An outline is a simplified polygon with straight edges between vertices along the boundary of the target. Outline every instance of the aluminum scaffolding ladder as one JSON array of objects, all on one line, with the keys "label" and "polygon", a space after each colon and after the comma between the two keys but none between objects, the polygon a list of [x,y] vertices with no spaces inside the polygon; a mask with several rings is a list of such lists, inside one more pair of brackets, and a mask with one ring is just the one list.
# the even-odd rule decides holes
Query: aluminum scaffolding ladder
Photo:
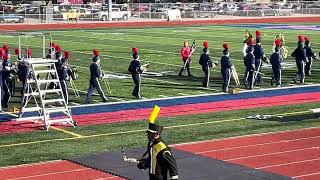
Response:
[{"label": "aluminum scaffolding ladder", "polygon": [[[74,127],[78,124],[72,118],[71,112],[65,100],[62,90],[57,71],[55,64],[58,61],[53,59],[33,58],[23,60],[29,64],[29,70],[27,76],[26,83],[23,92],[23,99],[21,103],[21,107],[17,121],[43,121],[45,130],[46,129],[47,131],[52,124],[68,124]],[[48,88],[50,83],[56,83],[53,89]],[[35,104],[31,104],[30,102],[33,98]],[[29,117],[22,117],[26,115]]]}]

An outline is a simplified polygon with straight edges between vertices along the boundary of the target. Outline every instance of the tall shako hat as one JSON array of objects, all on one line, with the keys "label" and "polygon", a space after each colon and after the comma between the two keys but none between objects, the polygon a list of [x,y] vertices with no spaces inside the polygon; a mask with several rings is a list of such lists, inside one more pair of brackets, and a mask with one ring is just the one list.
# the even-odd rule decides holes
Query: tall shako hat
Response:
[{"label": "tall shako hat", "polygon": [[20,50],[19,49],[15,49],[15,54],[18,55],[20,54]]},{"label": "tall shako hat", "polygon": [[305,38],[305,44],[308,45],[310,44],[310,39],[312,38],[305,36],[304,40]]},{"label": "tall shako hat", "polygon": [[276,39],[274,43],[275,43],[275,52],[278,52],[279,51],[281,46],[282,46],[282,42],[281,39]]},{"label": "tall shako hat", "polygon": [[10,46],[9,48],[8,44],[4,44],[3,47],[2,47],[5,52],[8,52],[10,50]]},{"label": "tall shako hat", "polygon": [[133,59],[138,59],[139,55],[138,56],[139,50],[137,47],[134,47],[133,46],[132,51],[133,55],[132,53]]},{"label": "tall shako hat", "polygon": [[71,57],[71,53],[68,51],[66,51],[64,52],[65,58],[70,59]]},{"label": "tall shako hat", "polygon": [[262,33],[263,32],[257,31],[256,32],[256,43],[261,43]]},{"label": "tall shako hat", "polygon": [[208,52],[209,45],[208,41],[204,41],[206,42],[203,42],[203,47],[204,45],[203,52],[206,53]]},{"label": "tall shako hat", "polygon": [[255,43],[253,38],[249,38],[251,39],[248,39],[247,43],[248,47],[246,51],[248,53],[253,51],[254,50],[253,46],[254,44]]},{"label": "tall shako hat", "polygon": [[98,62],[96,61],[100,60],[100,59],[99,55],[100,57],[100,52],[98,50],[94,49],[93,48],[93,53],[94,57],[92,58],[93,62]]},{"label": "tall shako hat", "polygon": [[223,44],[224,51],[223,49],[223,54],[226,55],[229,53],[229,45],[226,43]]},{"label": "tall shako hat", "polygon": [[159,136],[162,132],[164,127],[160,125],[156,124],[155,123],[156,119],[159,114],[160,110],[160,107],[159,106],[155,106],[149,118],[149,123],[148,128],[146,132],[155,133],[159,134]]},{"label": "tall shako hat", "polygon": [[31,57],[32,55],[32,49],[26,49],[26,51],[27,57]]},{"label": "tall shako hat", "polygon": [[305,41],[305,40],[304,36],[300,35],[298,37],[298,45],[303,45]]}]

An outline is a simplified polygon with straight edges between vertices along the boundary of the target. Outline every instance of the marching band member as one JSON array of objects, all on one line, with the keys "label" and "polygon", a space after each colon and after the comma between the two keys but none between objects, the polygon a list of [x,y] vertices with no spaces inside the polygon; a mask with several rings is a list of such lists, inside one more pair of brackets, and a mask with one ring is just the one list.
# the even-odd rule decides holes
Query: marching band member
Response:
[{"label": "marching band member", "polygon": [[298,46],[291,55],[293,57],[295,57],[296,63],[298,70],[298,72],[293,76],[294,83],[297,83],[297,80],[300,76],[300,83],[304,83],[305,79],[305,63],[307,60],[306,49],[305,51],[304,44],[304,37],[299,35],[298,38]]},{"label": "marching band member", "polygon": [[12,88],[10,88],[10,74],[14,68],[11,63],[10,59],[3,49],[2,52],[1,57],[3,61],[2,64],[2,86],[4,94],[1,101],[2,108],[8,108],[8,103],[10,99],[12,90]]},{"label": "marching band member", "polygon": [[133,90],[132,95],[136,97],[137,99],[141,99],[142,98],[140,94],[141,84],[141,74],[145,71],[145,67],[143,65],[142,67],[139,59],[138,48],[132,48],[133,55],[133,59],[130,64],[128,68],[128,71],[131,73],[133,81],[135,85],[134,89]]},{"label": "marching band member", "polygon": [[69,78],[68,73],[68,61],[69,61],[71,57],[71,53],[67,51],[65,51],[64,54],[64,58],[62,58],[60,63],[59,64],[57,68],[57,71],[59,79],[63,93],[66,104],[68,104],[68,86],[66,82]]},{"label": "marching band member", "polygon": [[275,49],[273,54],[272,54],[270,58],[270,62],[272,66],[272,74],[271,85],[272,87],[275,81],[277,87],[279,87],[281,84],[281,63],[283,62],[283,58],[280,53],[280,50],[282,42],[280,39],[276,39],[275,42]]},{"label": "marching band member", "polygon": [[10,58],[11,60],[10,48],[7,44],[4,44],[3,47],[3,49],[6,54],[9,60]]},{"label": "marching band member", "polygon": [[255,65],[255,70],[257,74],[255,74],[254,83],[256,83],[258,84],[263,82],[262,75],[261,76],[262,66],[262,61],[263,59],[264,61],[265,57],[264,49],[261,44],[262,33],[260,31],[256,31],[256,44],[254,46]]},{"label": "marching band member", "polygon": [[108,100],[101,88],[99,81],[100,80],[98,79],[103,77],[103,73],[101,72],[100,61],[100,53],[95,48],[93,51],[94,56],[92,59],[93,63],[90,66],[90,83],[89,88],[85,102],[88,103],[90,103],[92,95],[95,89],[97,90],[103,102],[107,102]]},{"label": "marching band member", "polygon": [[[246,29],[245,36],[243,39],[243,44],[244,42],[242,53],[243,51],[243,58],[245,62],[245,55],[246,57],[247,51],[247,49],[249,45],[248,42],[251,42],[253,38],[252,34]],[[245,63],[244,61],[244,65]]]},{"label": "marching band member", "polygon": [[[277,39],[281,41],[281,45],[279,51],[280,49],[280,54],[282,57],[284,61],[287,57],[288,53],[287,47],[286,49],[285,45],[285,41],[283,33],[279,33],[281,34],[276,35],[276,37],[274,41],[276,42]],[[276,45],[274,44],[272,51],[273,52],[274,52]]]},{"label": "marching band member", "polygon": [[207,41],[206,40],[203,44],[204,48],[203,49],[203,54],[201,54],[200,58],[199,63],[202,67],[202,69],[205,75],[204,77],[203,84],[202,82],[203,87],[209,87],[210,71],[213,66],[212,58],[210,56],[208,48],[209,45]]},{"label": "marching band member", "polygon": [[311,74],[311,69],[313,62],[313,60],[317,58],[316,55],[313,50],[311,46],[311,42],[309,37],[305,37],[305,47],[304,47],[306,52],[307,60],[305,68],[305,72],[306,76],[312,75]]},{"label": "marching band member", "polygon": [[247,53],[245,57],[245,65],[246,69],[245,74],[245,86],[248,88],[253,89],[254,85],[254,78],[255,72],[254,74],[255,68],[255,57],[253,53],[254,53],[254,41],[255,40],[249,39],[247,43],[248,44]]},{"label": "marching band member", "polygon": [[224,48],[223,52],[223,56],[221,58],[221,74],[223,79],[223,83],[222,88],[223,92],[228,92],[229,84],[230,84],[231,74],[231,68],[233,65],[230,58],[229,47],[229,45],[225,43],[224,45],[223,43],[223,48]]},{"label": "marching band member", "polygon": [[187,69],[187,72],[189,77],[192,77],[192,74],[190,72],[190,65],[192,61],[191,62],[191,57],[194,52],[196,48],[195,42],[194,40],[192,46],[190,49],[188,42],[185,41],[184,43],[184,47],[181,49],[181,53],[183,64],[184,62],[183,66],[180,71],[178,75],[179,76],[183,76],[182,74],[185,69]]},{"label": "marching band member", "polygon": [[139,161],[137,167],[140,169],[149,169],[149,180],[178,180],[178,169],[176,163],[176,161],[173,156],[171,150],[163,141],[161,137],[161,134],[163,130],[163,126],[158,125],[153,122],[149,122],[147,133],[148,141],[149,139],[147,150],[143,156]]},{"label": "marching band member", "polygon": [[22,84],[22,88],[20,92],[21,93],[21,97],[23,96],[24,90],[26,83],[26,79],[28,72],[29,68],[29,64],[20,56],[20,52],[19,49],[15,49],[15,53],[17,57],[18,63],[19,61],[18,66],[18,78],[20,82],[21,80]]},{"label": "marching band member", "polygon": [[32,49],[28,48],[27,50],[26,48],[26,58],[32,58]]}]

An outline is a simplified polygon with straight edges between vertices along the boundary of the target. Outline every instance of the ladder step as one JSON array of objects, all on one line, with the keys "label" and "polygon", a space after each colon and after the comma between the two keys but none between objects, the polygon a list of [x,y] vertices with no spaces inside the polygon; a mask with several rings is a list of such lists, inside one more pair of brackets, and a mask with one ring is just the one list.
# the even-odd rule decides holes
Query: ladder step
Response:
[{"label": "ladder step", "polygon": [[26,121],[39,120],[43,120],[44,116],[35,116],[37,117],[34,116],[32,117],[23,117],[15,119],[15,120],[19,122],[20,121]]},{"label": "ladder step", "polygon": [[25,93],[24,96],[39,96],[39,93],[37,92],[34,92],[30,93]]},{"label": "ladder step", "polygon": [[73,122],[74,121],[70,118],[64,118],[60,119],[50,119],[46,121],[46,122],[50,124],[53,123],[69,122]]},{"label": "ladder step", "polygon": [[25,112],[30,112],[39,111],[42,109],[39,107],[29,107],[27,108],[22,108],[22,110],[20,111]]},{"label": "ladder step", "polygon": [[45,73],[54,73],[57,71],[53,69],[49,69],[51,70],[36,70],[35,72],[36,74]]},{"label": "ladder step", "polygon": [[44,105],[45,104],[50,103],[60,102],[64,102],[64,99],[51,99],[47,100],[43,100]]},{"label": "ladder step", "polygon": [[41,84],[48,83],[52,83],[50,82],[56,83],[54,82],[59,82],[59,80],[57,79],[51,79],[47,80],[38,80],[37,82]]},{"label": "ladder step", "polygon": [[60,92],[63,90],[59,89],[50,89],[48,90],[41,90],[41,94],[54,93]]},{"label": "ladder step", "polygon": [[33,80],[27,80],[27,84],[34,83],[36,81],[32,79]]},{"label": "ladder step", "polygon": [[63,107],[56,107],[52,108],[45,108],[45,112],[48,113],[63,112],[69,111],[67,108]]},{"label": "ladder step", "polygon": [[51,67],[53,63],[47,62],[49,63],[43,63],[39,64],[41,63],[37,64],[32,64],[33,67]]}]

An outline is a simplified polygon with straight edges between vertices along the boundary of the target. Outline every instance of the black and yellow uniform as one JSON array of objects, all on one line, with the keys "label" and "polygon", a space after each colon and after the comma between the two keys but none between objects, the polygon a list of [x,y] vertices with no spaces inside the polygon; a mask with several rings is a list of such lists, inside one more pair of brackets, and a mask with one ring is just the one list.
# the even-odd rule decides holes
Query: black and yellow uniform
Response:
[{"label": "black and yellow uniform", "polygon": [[[174,158],[169,147],[162,141],[161,137],[159,137],[159,138],[149,142],[148,145],[148,149],[146,153],[149,156],[144,160],[143,160],[138,164],[138,168],[141,169],[145,169],[149,168],[149,179],[152,180],[177,180],[178,178],[178,171],[175,159]],[[148,132],[160,134],[162,131],[163,127],[152,123],[149,123],[149,127]]]}]

